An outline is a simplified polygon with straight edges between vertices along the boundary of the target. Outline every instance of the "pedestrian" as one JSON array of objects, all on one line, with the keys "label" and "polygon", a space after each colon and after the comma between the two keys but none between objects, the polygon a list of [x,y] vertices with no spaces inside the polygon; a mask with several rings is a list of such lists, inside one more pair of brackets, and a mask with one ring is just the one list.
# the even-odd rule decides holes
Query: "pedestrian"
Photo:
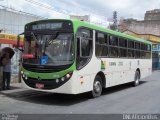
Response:
[{"label": "pedestrian", "polygon": [[0,50],[0,90],[2,90],[2,80],[3,82],[2,77],[3,79],[2,74],[3,70],[2,69],[2,62],[1,49]]},{"label": "pedestrian", "polygon": [[10,53],[6,52],[5,51],[4,56],[2,59],[3,69],[3,76],[2,89],[5,90],[5,89],[9,90],[10,89],[10,85],[11,73],[11,62]]}]

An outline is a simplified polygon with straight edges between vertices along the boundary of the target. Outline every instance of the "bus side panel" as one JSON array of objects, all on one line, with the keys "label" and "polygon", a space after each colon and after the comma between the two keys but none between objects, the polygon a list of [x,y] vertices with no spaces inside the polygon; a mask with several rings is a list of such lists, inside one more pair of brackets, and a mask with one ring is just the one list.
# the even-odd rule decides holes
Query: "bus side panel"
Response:
[{"label": "bus side panel", "polygon": [[106,87],[109,87],[121,84],[128,82],[133,81],[132,76],[131,78],[131,74],[133,77],[132,72],[130,69],[130,65],[129,67],[130,64],[128,59],[111,58],[102,58],[102,62],[103,60],[106,64],[106,67],[104,71],[103,71],[105,74],[107,83],[106,81]]},{"label": "bus side panel", "polygon": [[103,71],[105,74],[107,83],[106,81],[106,87],[109,87],[122,84],[127,83],[134,81],[135,75],[135,73],[138,68],[140,69],[141,79],[143,79],[143,78],[148,76],[151,75],[152,62],[151,59],[122,59],[116,58],[118,59],[114,58],[103,58],[102,61],[104,61],[106,63],[106,67],[104,71]]},{"label": "bus side panel", "polygon": [[[134,78],[136,70],[138,67],[140,70],[141,75],[141,79],[142,79],[152,74],[152,60],[150,59],[145,59],[147,60],[141,59],[119,59],[105,58],[101,59],[94,57],[92,57],[91,61],[83,68],[81,70],[75,71],[74,70],[73,74],[71,78],[68,82],[56,89],[50,90],[46,90],[30,88],[31,87],[26,86],[24,82],[23,83],[24,86],[31,89],[39,91],[43,91],[50,92],[58,93],[75,94],[81,93],[85,92],[90,91],[93,89],[93,84],[95,77],[100,70],[101,72],[101,61],[105,61],[106,63],[106,67],[103,71],[106,77],[106,87],[110,87],[113,86],[130,82],[134,81]],[[116,66],[113,65],[114,62],[115,64],[116,62]],[[111,63],[112,63],[112,65],[110,65]],[[123,61],[123,66],[122,64]]]},{"label": "bus side panel", "polygon": [[101,64],[100,59],[99,61],[96,57],[92,57],[90,62],[83,68],[82,69],[77,71],[77,80],[79,91],[79,93],[87,92],[92,90],[93,88],[93,83],[96,75],[100,70],[101,66],[100,66]]},{"label": "bus side panel", "polygon": [[141,79],[142,79],[152,74],[152,60],[151,59],[147,59],[145,60],[141,60],[140,63],[140,67],[141,65],[140,69],[141,75]]}]

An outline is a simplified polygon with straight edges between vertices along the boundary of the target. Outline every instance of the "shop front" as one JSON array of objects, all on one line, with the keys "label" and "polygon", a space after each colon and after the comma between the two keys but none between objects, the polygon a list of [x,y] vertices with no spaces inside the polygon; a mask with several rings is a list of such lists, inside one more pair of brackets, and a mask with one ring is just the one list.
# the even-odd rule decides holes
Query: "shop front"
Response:
[{"label": "shop front", "polygon": [[[0,33],[0,58],[2,55],[2,50],[6,48],[10,48],[14,50],[13,51],[15,50],[17,42],[17,35],[7,34]],[[12,70],[11,82],[17,82],[20,80],[16,79],[20,77],[18,77],[19,73],[19,62],[20,54],[19,52],[15,52],[15,53],[11,61],[11,72]],[[3,72],[2,69],[2,65],[0,65],[0,89],[2,89],[2,82],[3,76],[2,77]],[[23,37],[21,37],[20,40],[20,45],[23,46]]]}]

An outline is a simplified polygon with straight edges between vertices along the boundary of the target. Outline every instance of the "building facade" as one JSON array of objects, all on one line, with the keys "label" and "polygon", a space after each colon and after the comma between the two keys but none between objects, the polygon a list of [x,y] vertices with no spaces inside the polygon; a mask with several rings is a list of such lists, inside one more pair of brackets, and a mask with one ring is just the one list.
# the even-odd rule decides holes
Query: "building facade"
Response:
[{"label": "building facade", "polygon": [[78,20],[90,22],[90,16],[89,15],[79,16],[74,15],[70,15],[70,19],[78,19]]},{"label": "building facade", "polygon": [[156,9],[152,10],[146,11],[144,19],[146,21],[150,20],[148,21],[154,21],[158,20],[159,22],[160,18],[160,9]]},{"label": "building facade", "polygon": [[[11,10],[13,9],[1,8],[0,9],[0,34],[11,34],[15,36],[23,32],[24,31],[24,27],[26,23],[33,21],[40,20],[40,19],[44,19],[44,18],[29,14],[23,12],[15,11]],[[10,82],[16,82],[18,81],[17,76],[19,72],[19,56],[20,52],[18,51],[16,51],[14,57],[12,59],[12,81]],[[1,42],[0,45],[0,49],[3,49],[5,47],[10,47],[14,49],[14,48],[13,44],[8,44],[5,42]]]},{"label": "building facade", "polygon": [[19,12],[13,11],[15,12],[5,9],[0,9],[0,29],[1,33],[14,34],[18,34],[23,32],[24,30],[24,25],[29,22],[41,19],[43,18],[37,16],[33,16],[33,15],[21,12]]}]

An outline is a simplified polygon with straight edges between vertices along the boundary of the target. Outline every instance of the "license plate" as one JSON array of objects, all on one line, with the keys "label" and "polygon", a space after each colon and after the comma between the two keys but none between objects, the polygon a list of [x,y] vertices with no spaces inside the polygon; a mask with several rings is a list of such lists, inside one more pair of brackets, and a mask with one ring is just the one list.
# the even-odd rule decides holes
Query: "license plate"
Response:
[{"label": "license plate", "polygon": [[42,89],[44,88],[44,84],[38,83],[37,82],[35,86],[37,87],[35,88]]}]

